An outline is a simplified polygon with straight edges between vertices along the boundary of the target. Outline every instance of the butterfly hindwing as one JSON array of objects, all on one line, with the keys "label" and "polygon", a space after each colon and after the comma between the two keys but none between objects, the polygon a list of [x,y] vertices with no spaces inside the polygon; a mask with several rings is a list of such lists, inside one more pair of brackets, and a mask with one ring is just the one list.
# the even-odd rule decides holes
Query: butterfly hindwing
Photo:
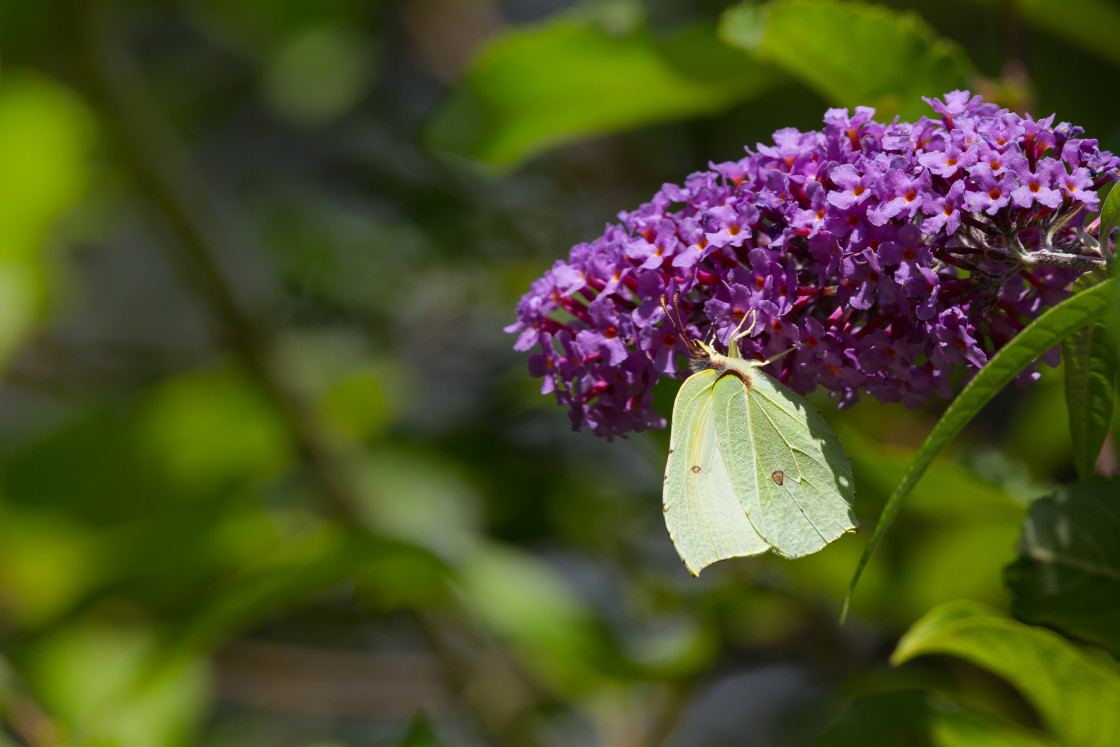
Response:
[{"label": "butterfly hindwing", "polygon": [[736,496],[720,446],[713,406],[716,371],[708,370],[692,375],[679,390],[674,406],[669,457],[665,475],[664,506],[665,521],[671,538],[680,556],[693,575],[709,564],[725,558],[760,554],[771,548],[756,532]]},{"label": "butterfly hindwing", "polygon": [[716,430],[732,485],[755,530],[781,555],[796,557],[815,552],[857,526],[851,507],[853,491],[849,460],[823,419],[808,402],[754,367],[749,369],[750,387],[732,373],[721,377],[714,388],[714,416]]}]

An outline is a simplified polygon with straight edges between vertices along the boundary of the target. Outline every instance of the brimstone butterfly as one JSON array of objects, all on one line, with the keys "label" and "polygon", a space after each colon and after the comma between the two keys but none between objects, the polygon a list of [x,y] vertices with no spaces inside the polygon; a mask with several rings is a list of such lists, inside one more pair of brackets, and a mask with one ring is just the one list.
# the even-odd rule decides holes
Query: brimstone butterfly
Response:
[{"label": "brimstone butterfly", "polygon": [[[694,372],[681,387],[675,400],[663,498],[666,525],[677,551],[692,575],[719,559],[760,554],[770,549],[782,556],[793,558],[816,552],[845,533],[859,530],[852,508],[853,486],[849,459],[839,441],[816,410],[807,401],[759,370],[770,362],[742,360],[737,341],[751,332],[732,333],[727,356],[719,355],[710,344],[688,338],[678,317],[672,320],[686,343]],[[672,319],[663,297],[666,316]]]}]

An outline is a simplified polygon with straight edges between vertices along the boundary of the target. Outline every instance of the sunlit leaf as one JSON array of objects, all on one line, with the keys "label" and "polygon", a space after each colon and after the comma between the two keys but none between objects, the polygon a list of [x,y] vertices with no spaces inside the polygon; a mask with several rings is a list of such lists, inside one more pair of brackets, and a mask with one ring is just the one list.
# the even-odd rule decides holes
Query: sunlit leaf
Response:
[{"label": "sunlit leaf", "polygon": [[1101,318],[1112,304],[1115,280],[1108,280],[1078,294],[1050,309],[1036,319],[990,359],[952,402],[910,463],[902,481],[890,496],[853,575],[842,613],[842,618],[846,615],[854,589],[865,566],[900,507],[902,499],[907,495],[940,451],[980,410],[989,400],[1037,358],[1063,340],[1070,334]]},{"label": "sunlit leaf", "polygon": [[[1116,379],[1115,344],[1104,321],[1090,324],[1068,336],[1062,343],[1062,357],[1066,380],[1065,388],[1075,467],[1081,479],[1087,479],[1095,473],[1095,465],[1108,432],[1112,418]],[[1100,282],[1100,276],[1085,274],[1072,286],[1075,293]]]},{"label": "sunlit leaf", "polygon": [[150,390],[138,404],[134,419],[129,423],[136,432],[131,440],[139,452],[139,458],[166,472],[166,478],[187,491],[203,493],[225,483],[263,479],[275,475],[295,457],[285,425],[273,406],[248,378],[225,366],[197,371],[178,377]]},{"label": "sunlit leaf", "polygon": [[46,514],[18,509],[5,505],[0,510],[0,594],[5,599],[4,610],[8,624],[16,627],[41,625],[68,610],[74,603],[105,579],[110,562],[94,534],[64,514]]},{"label": "sunlit leaf", "polygon": [[20,665],[43,707],[57,716],[70,731],[84,736],[83,744],[123,747],[175,747],[194,743],[192,737],[208,707],[211,684],[207,665],[200,659],[189,657],[168,658],[158,670],[147,670],[146,663],[158,641],[153,631],[137,627],[76,624],[58,631],[33,645]]},{"label": "sunlit leaf", "polygon": [[52,228],[61,215],[81,197],[88,179],[93,139],[92,117],[81,101],[57,83],[37,74],[5,71],[0,91],[0,362],[6,360],[41,311],[46,299],[46,257],[42,251]]},{"label": "sunlit leaf", "polygon": [[1003,617],[990,608],[971,602],[960,601],[946,604],[932,610],[913,625],[900,641],[892,657],[893,663],[900,664],[922,655],[945,654],[963,658],[1008,680],[1037,710],[1044,725],[1065,743],[1082,747],[1111,747],[1120,728],[1120,672],[1087,655],[1067,640],[1052,631],[1034,627]]},{"label": "sunlit leaf", "polygon": [[591,610],[566,581],[547,565],[525,553],[496,545],[481,548],[458,568],[462,604],[512,646],[545,678],[555,686],[570,692],[579,692],[609,676],[613,665],[617,665],[617,654],[608,646],[605,631]]},{"label": "sunlit leaf", "polygon": [[941,37],[915,13],[898,11],[867,3],[832,0],[777,0],[765,4],[743,3],[725,12],[719,28],[723,39],[757,53],[760,59],[775,64],[836,105],[850,107],[861,105],[874,106],[882,118],[898,114],[908,119],[931,113],[921,96],[937,96],[965,86],[974,69],[964,50],[955,43]]},{"label": "sunlit leaf", "polygon": [[508,166],[543,150],[581,138],[719,111],[735,102],[759,95],[769,84],[771,74],[748,55],[722,44],[711,30],[697,28],[661,41],[642,28],[618,37],[587,23],[562,18],[539,25],[510,31],[490,42],[477,57],[465,80],[439,108],[426,131],[433,147],[497,166]]},{"label": "sunlit leaf", "polygon": [[364,517],[375,532],[423,547],[450,561],[462,556],[481,540],[478,520],[479,498],[459,466],[428,451],[384,448],[353,468],[362,487]]},{"label": "sunlit leaf", "polygon": [[1120,542],[1116,541],[1120,533],[1120,477],[1063,487],[1053,496],[1034,502],[1026,519],[1019,544],[1020,559],[1006,569],[1005,578],[1012,593],[1016,614],[1029,622],[1055,627],[1066,633],[1108,648],[1120,656]]}]

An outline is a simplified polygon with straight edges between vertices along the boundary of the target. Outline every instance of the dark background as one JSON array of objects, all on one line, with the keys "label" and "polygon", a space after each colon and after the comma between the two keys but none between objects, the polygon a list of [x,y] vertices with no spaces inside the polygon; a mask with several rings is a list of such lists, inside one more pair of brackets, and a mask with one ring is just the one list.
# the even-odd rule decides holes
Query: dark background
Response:
[{"label": "dark background", "polygon": [[[568,13],[663,38],[691,25],[714,26],[723,3],[569,3],[546,0],[75,2],[2,0],[0,12],[0,700],[6,725],[0,744],[275,746],[432,744],[775,745],[811,743],[858,698],[894,690],[957,699],[1032,728],[1037,719],[1013,690],[984,672],[945,659],[891,667],[886,660],[901,631],[936,603],[961,597],[1007,607],[999,572],[1012,559],[1026,503],[1073,473],[1059,370],[1001,395],[921,482],[863,579],[849,623],[837,625],[839,604],[868,532],[794,563],[770,557],[721,563],[692,580],[668,542],[659,505],[666,432],[607,442],[571,430],[565,413],[539,391],[503,328],[532,279],[607,222],[711,161],[729,160],[779,127],[817,128],[832,100],[789,76],[756,97],[705,113],[565,142],[533,159],[496,168],[438,149],[432,131],[468,127],[445,105],[481,47],[511,29]],[[966,51],[980,73],[976,87],[1007,106],[1076,123],[1119,150],[1117,57],[1093,53],[1117,32],[1089,21],[1079,43],[1062,22],[1038,23],[1037,3],[900,2]],[[853,458],[857,514],[867,529],[944,404],[914,412],[869,401],[839,412],[826,397],[815,400]],[[657,406],[667,416],[676,384],[664,383]]]}]

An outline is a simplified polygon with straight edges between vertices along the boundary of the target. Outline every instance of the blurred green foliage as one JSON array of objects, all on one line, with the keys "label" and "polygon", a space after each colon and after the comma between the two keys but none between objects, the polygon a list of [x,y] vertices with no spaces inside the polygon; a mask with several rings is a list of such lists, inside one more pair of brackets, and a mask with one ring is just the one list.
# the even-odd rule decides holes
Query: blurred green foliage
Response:
[{"label": "blurred green foliage", "polygon": [[720,21],[720,33],[728,43],[751,51],[789,73],[831,103],[843,107],[873,106],[884,119],[897,115],[910,122],[929,111],[921,98],[964,87],[974,71],[964,48],[937,35],[916,13],[900,13],[875,5],[834,0],[776,0],[765,4],[743,3],[728,10]]},{"label": "blurred green foliage", "polygon": [[45,308],[48,273],[53,264],[48,254],[48,233],[55,221],[80,198],[88,182],[93,132],[90,115],[80,100],[37,72],[6,74],[0,94],[0,233],[4,237],[0,249],[0,359],[6,361]]},{"label": "blurred green foliage", "polygon": [[[529,281],[619,211],[781,127],[815,128],[827,106],[878,105],[883,116],[924,112],[918,97],[965,84],[1010,106],[1078,123],[1115,150],[1120,144],[1115,8],[1086,0],[1053,11],[1046,3],[777,1],[765,4],[490,0],[102,2],[0,2],[0,745],[183,746],[810,744],[1103,744],[1115,717],[1116,660],[1075,640],[1115,649],[1114,483],[1053,491],[1087,462],[1071,445],[1062,371],[999,394],[925,472],[862,579],[851,620],[838,627],[837,611],[875,519],[938,418],[939,404],[917,412],[867,401],[843,412],[817,401],[851,455],[863,532],[796,563],[772,557],[727,562],[689,578],[666,537],[658,504],[667,435],[661,431],[610,444],[571,430],[501,331]],[[1093,588],[1077,605],[1052,593],[1074,582]],[[1007,618],[994,607],[1058,629],[1068,638]],[[155,145],[138,167],[135,126]],[[665,381],[657,401],[666,414],[676,386]],[[1115,439],[1098,463],[1115,469]]]},{"label": "blurred green foliage", "polygon": [[720,43],[710,29],[696,27],[660,41],[643,28],[615,34],[586,22],[559,19],[532,30],[510,34],[480,57],[466,81],[441,108],[429,127],[429,137],[434,146],[500,166],[510,164],[553,145],[587,135],[616,131],[642,124],[709,113],[763,93],[773,75],[752,58]]}]

